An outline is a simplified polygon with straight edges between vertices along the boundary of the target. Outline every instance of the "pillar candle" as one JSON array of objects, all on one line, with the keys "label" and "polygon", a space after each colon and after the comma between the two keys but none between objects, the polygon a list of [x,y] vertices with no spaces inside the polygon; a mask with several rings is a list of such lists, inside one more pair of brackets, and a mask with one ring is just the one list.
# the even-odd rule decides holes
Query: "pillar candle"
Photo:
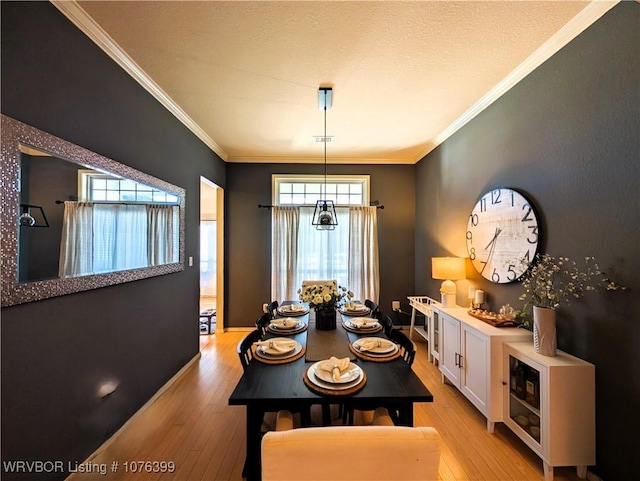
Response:
[{"label": "pillar candle", "polygon": [[469,286],[468,289],[468,299],[474,299],[475,297],[476,288],[472,286]]},{"label": "pillar candle", "polygon": [[476,304],[483,304],[484,302],[484,291],[478,289],[478,290],[475,291],[475,299],[474,299]]}]

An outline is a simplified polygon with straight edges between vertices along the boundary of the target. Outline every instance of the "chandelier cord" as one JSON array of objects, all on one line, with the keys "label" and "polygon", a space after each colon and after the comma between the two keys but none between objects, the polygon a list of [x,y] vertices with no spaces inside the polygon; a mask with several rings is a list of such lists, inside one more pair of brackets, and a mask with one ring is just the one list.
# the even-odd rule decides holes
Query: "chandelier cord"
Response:
[{"label": "chandelier cord", "polygon": [[326,187],[327,185],[327,91],[325,88],[324,93],[325,100],[324,101],[324,198],[326,201],[327,195]]}]

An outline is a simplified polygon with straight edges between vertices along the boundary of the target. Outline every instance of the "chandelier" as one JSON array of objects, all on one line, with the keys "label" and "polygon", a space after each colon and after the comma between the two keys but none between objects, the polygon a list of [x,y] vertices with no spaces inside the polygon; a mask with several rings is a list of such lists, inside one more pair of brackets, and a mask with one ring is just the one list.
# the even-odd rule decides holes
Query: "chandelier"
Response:
[{"label": "chandelier", "polygon": [[326,87],[319,87],[318,94],[319,108],[324,109],[324,136],[322,140],[324,144],[324,188],[320,198],[316,203],[312,223],[318,230],[334,230],[338,223],[334,204],[333,200],[327,200],[327,121],[327,110],[331,108],[332,102],[332,88]]}]

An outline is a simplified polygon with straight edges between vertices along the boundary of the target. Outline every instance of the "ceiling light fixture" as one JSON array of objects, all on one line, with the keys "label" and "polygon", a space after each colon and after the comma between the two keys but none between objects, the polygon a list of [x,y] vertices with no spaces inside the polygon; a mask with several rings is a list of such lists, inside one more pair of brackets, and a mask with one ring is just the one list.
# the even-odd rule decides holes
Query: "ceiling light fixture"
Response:
[{"label": "ceiling light fixture", "polygon": [[332,88],[324,87],[319,87],[318,94],[319,108],[324,110],[324,134],[323,138],[324,148],[324,189],[321,196],[321,199],[317,201],[313,216],[312,223],[319,230],[334,230],[338,223],[334,204],[333,200],[327,200],[327,126],[327,111],[332,107]]}]

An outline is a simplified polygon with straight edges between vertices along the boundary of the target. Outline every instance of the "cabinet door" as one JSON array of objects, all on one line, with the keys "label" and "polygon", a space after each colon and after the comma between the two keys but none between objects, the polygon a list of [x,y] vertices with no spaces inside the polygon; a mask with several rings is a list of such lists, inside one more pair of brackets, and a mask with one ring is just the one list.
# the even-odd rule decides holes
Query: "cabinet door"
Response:
[{"label": "cabinet door", "polygon": [[488,411],[487,407],[488,399],[488,385],[489,375],[488,371],[489,347],[489,342],[487,337],[472,329],[462,326],[461,333],[461,344],[462,364],[460,384],[460,388],[463,393],[483,414],[487,415]]},{"label": "cabinet door", "polygon": [[447,379],[458,388],[460,387],[460,370],[459,366],[460,346],[460,322],[445,314],[441,314],[439,319],[442,332],[442,343],[440,353],[440,370]]}]

